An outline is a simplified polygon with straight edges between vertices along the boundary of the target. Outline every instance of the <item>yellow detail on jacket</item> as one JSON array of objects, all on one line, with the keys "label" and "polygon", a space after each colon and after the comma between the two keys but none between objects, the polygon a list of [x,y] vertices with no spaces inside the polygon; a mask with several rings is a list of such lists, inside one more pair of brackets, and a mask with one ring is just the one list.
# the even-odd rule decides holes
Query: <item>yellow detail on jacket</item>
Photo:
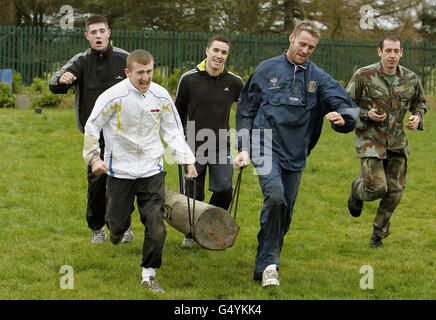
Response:
[{"label": "yellow detail on jacket", "polygon": [[118,110],[117,115],[118,124],[116,133],[117,135],[120,129],[121,124],[120,122],[119,111],[120,113],[122,109],[121,106],[117,105],[115,105],[112,107],[107,111],[103,113],[106,114],[110,113],[112,110],[116,109]]}]

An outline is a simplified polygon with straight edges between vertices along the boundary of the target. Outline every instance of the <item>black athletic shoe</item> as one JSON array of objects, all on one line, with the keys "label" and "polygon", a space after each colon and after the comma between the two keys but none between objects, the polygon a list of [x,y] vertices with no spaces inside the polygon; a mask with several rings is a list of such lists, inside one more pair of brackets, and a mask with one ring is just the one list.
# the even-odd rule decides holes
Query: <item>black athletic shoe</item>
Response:
[{"label": "black athletic shoe", "polygon": [[382,238],[378,236],[374,231],[373,233],[370,240],[370,247],[375,249],[383,247]]},{"label": "black athletic shoe", "polygon": [[110,235],[110,242],[111,240],[112,244],[117,245],[122,241],[123,237],[123,235],[119,235],[119,236],[111,234]]},{"label": "black athletic shoe", "polygon": [[363,206],[363,201],[358,199],[356,191],[358,182],[360,181],[360,178],[355,178],[353,181],[350,195],[348,201],[348,207],[350,214],[354,217],[359,217],[361,214]]}]

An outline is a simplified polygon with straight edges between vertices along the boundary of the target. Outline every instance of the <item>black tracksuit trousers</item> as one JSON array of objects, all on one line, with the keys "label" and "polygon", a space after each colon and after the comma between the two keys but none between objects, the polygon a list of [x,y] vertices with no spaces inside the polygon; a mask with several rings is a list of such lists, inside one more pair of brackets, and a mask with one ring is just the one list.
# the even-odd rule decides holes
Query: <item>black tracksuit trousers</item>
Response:
[{"label": "black tracksuit trousers", "polygon": [[163,215],[165,188],[165,178],[166,172],[162,172],[151,177],[134,179],[124,179],[107,176],[107,183],[106,187],[107,195],[107,210],[106,221],[111,237],[118,238],[123,236],[125,232],[130,226],[131,212],[135,197],[136,196],[138,210],[140,215],[141,222],[145,227],[141,266],[145,268],[159,268],[162,261],[162,252],[166,236],[166,228],[164,222]]},{"label": "black tracksuit trousers", "polygon": [[[88,166],[87,181],[88,181],[87,200],[87,204],[86,217],[89,228],[95,230],[101,229],[105,225],[106,203],[106,174],[98,175],[94,175],[92,172],[91,166]],[[104,148],[105,146],[103,137],[101,136],[99,140],[100,150],[100,155],[101,159],[104,159]]]}]

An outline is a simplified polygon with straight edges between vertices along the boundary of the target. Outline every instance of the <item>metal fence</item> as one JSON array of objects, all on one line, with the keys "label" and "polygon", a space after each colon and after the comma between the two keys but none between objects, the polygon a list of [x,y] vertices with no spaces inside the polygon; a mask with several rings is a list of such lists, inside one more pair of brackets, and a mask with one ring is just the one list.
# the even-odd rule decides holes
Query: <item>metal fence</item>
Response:
[{"label": "metal fence", "polygon": [[[0,69],[12,69],[21,74],[23,82],[30,84],[34,77],[47,79],[74,55],[87,49],[90,45],[84,36],[84,29],[63,30],[58,28],[22,27],[0,26]],[[154,56],[157,68],[164,76],[168,76],[177,68],[183,72],[189,70],[205,58],[205,48],[207,40],[212,34],[206,33],[154,31],[120,30],[112,30],[111,38],[113,45],[131,51],[138,49],[145,49],[151,52]],[[310,59],[338,80],[346,84],[358,68],[375,62],[379,60],[376,49],[379,40],[345,39],[322,39]],[[260,35],[224,34],[231,40],[231,49],[227,64],[234,72],[244,77],[250,74],[255,67],[262,61],[282,53],[289,47],[288,35]],[[436,42],[422,41],[403,41],[404,53],[401,64],[417,73],[425,89],[425,93],[436,95]]]}]

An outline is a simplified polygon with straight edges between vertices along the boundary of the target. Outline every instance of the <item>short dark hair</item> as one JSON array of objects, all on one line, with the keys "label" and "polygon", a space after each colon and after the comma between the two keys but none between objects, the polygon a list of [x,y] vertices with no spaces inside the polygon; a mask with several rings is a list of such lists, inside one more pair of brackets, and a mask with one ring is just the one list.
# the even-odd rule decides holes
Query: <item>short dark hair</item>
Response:
[{"label": "short dark hair", "polygon": [[230,43],[229,39],[224,36],[220,35],[215,35],[217,36],[213,36],[210,38],[209,39],[207,43],[207,48],[210,48],[213,42],[216,41],[224,42],[225,43],[230,47]]},{"label": "short dark hair", "polygon": [[389,40],[394,42],[399,41],[400,43],[400,48],[402,48],[402,42],[400,36],[394,33],[390,32],[390,33],[385,34],[381,39],[379,43],[379,47],[382,51],[384,43],[385,40]]},{"label": "short dark hair", "polygon": [[85,23],[86,29],[88,29],[89,25],[97,23],[104,23],[108,28],[108,22],[106,17],[102,15],[94,15],[86,19]]},{"label": "short dark hair", "polygon": [[140,64],[146,65],[153,61],[154,61],[154,59],[152,55],[148,51],[140,49],[139,49],[130,53],[127,58],[126,63],[127,68],[131,71],[132,71],[132,67],[134,61]]}]

